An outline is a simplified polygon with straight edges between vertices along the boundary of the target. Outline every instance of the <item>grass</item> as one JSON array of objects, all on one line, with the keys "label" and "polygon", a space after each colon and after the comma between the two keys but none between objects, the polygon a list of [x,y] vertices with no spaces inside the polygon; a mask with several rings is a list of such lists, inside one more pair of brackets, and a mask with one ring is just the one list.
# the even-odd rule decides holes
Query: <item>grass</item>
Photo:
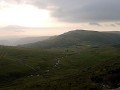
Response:
[{"label": "grass", "polygon": [[[102,84],[111,86],[110,88],[113,88],[118,87],[117,85],[119,81],[117,81],[114,79],[117,74],[119,76],[120,61],[120,57],[119,53],[120,53],[119,47],[114,47],[109,45],[105,46],[101,46],[97,47],[85,46],[66,48],[57,48],[45,49],[33,48],[13,47],[9,47],[1,46],[0,49],[0,90],[99,90],[103,88]],[[107,81],[104,79],[107,78],[108,79],[108,76],[112,74],[111,73],[115,76],[111,76],[111,79]],[[112,80],[116,82],[116,84],[114,85],[108,83],[112,83],[112,82],[111,80]],[[98,82],[99,78],[102,81]]]}]

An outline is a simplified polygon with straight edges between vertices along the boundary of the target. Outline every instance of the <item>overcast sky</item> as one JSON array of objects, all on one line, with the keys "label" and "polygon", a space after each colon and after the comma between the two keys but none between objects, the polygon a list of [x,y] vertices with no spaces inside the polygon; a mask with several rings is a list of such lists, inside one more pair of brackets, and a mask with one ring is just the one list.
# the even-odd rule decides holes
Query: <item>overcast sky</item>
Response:
[{"label": "overcast sky", "polygon": [[47,35],[53,35],[62,33],[72,29],[82,29],[97,30],[101,31],[114,30],[112,31],[120,30],[120,0],[0,0],[0,34],[1,36],[20,35],[42,35],[40,36]]}]

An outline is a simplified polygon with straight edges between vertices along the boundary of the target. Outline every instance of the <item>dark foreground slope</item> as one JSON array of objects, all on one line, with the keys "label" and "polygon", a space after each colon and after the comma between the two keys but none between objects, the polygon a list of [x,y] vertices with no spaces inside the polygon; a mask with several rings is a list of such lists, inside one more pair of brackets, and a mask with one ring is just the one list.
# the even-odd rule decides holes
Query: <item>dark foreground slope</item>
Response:
[{"label": "dark foreground slope", "polygon": [[48,48],[63,47],[70,47],[84,45],[84,44],[87,45],[96,45],[111,44],[119,44],[120,42],[120,34],[105,32],[90,31],[82,30],[74,30],[76,31],[72,31],[59,35],[60,36],[56,36],[44,41],[31,44],[22,45],[24,46],[35,47],[44,48]]},{"label": "dark foreground slope", "polygon": [[73,48],[47,49],[41,49],[14,47],[7,47],[1,46],[0,49],[0,90],[101,90],[107,88],[115,88],[119,87],[120,79],[119,81],[120,73],[120,54],[119,56],[120,50],[119,45],[115,46],[104,46],[94,47],[88,46],[83,46]]}]

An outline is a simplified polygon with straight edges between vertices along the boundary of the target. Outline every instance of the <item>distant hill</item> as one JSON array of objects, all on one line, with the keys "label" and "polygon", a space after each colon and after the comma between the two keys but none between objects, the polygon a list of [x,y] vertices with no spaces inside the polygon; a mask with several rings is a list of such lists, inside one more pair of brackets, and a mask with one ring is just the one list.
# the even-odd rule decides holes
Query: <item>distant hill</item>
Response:
[{"label": "distant hill", "polygon": [[0,45],[11,46],[21,45],[30,43],[34,43],[40,41],[46,40],[47,39],[51,37],[49,36],[40,36],[38,37],[27,37],[21,38],[23,37],[18,38],[12,37],[14,38],[10,38],[6,39],[8,38],[4,39],[2,38],[0,41]]},{"label": "distant hill", "polygon": [[10,45],[10,42],[7,40],[0,40],[0,45]]},{"label": "distant hill", "polygon": [[110,31],[106,32],[109,33],[120,34],[120,31]]},{"label": "distant hill", "polygon": [[98,44],[96,45],[111,44],[120,44],[120,35],[115,33],[103,32],[94,31],[84,30],[73,30],[75,31],[70,31],[66,33],[56,36],[46,40],[37,42],[35,43],[23,45],[24,46],[36,47],[43,48],[49,48],[60,47],[64,47],[79,46],[84,44],[89,45],[93,45]]},{"label": "distant hill", "polygon": [[20,45],[24,44],[33,43],[40,41],[46,40],[47,39],[51,37],[49,36],[41,36],[39,37],[28,37],[22,38],[15,42],[16,45]]}]

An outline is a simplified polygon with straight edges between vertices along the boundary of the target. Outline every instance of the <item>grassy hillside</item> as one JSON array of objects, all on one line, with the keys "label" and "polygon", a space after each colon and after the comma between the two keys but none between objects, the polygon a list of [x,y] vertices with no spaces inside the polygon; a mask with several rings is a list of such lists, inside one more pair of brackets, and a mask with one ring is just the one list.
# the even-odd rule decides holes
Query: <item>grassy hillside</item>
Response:
[{"label": "grassy hillside", "polygon": [[83,46],[71,48],[63,48],[45,49],[41,49],[14,47],[7,47],[1,46],[0,49],[0,90],[100,90],[104,88],[115,88],[119,87],[120,80],[117,78],[120,77],[120,57],[119,52],[120,54],[120,48],[115,46],[106,45],[106,46],[93,47],[91,46],[85,45]]},{"label": "grassy hillside", "polygon": [[44,48],[48,48],[63,47],[70,47],[84,45],[94,45],[92,46],[96,45],[111,44],[119,44],[120,42],[120,35],[115,33],[102,32],[92,31],[78,30],[74,30],[76,31],[71,31],[60,35],[49,39],[44,41],[31,44],[22,45],[24,46],[35,47]]}]

